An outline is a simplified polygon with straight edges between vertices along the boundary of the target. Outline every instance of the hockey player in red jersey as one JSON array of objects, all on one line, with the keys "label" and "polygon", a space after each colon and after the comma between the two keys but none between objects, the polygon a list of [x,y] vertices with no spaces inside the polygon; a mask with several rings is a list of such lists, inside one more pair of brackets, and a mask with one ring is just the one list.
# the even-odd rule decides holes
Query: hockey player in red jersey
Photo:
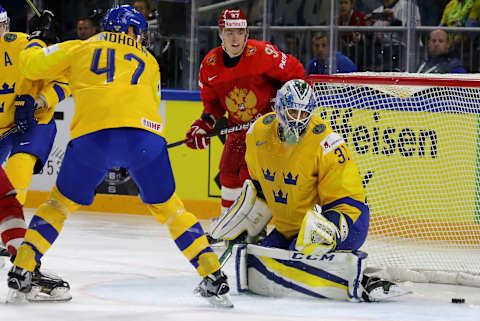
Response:
[{"label": "hockey player in red jersey", "polygon": [[[185,144],[192,149],[203,149],[209,146],[210,140],[206,135],[214,130],[215,123],[227,112],[229,126],[251,123],[260,116],[272,111],[272,100],[275,96],[277,90],[288,80],[297,78],[305,79],[305,70],[302,64],[293,56],[283,53],[275,46],[268,42],[248,39],[247,19],[244,13],[240,10],[225,9],[221,14],[218,22],[219,30],[219,35],[222,41],[221,46],[213,49],[204,58],[200,67],[199,82],[204,109],[200,118],[194,122],[186,135]],[[228,134],[220,163],[220,181],[222,188],[222,212],[229,208],[240,193],[243,183],[249,176],[244,157],[246,148],[245,143],[245,136],[246,130]]]}]

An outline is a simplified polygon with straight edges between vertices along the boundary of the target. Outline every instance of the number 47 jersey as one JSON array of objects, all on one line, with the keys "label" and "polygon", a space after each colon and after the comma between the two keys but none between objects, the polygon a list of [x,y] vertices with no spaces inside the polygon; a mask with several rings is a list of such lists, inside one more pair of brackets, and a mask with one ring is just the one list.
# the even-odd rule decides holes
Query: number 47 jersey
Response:
[{"label": "number 47 jersey", "polygon": [[44,48],[33,47],[23,51],[20,57],[20,70],[28,79],[42,79],[48,74],[49,78],[66,72],[75,104],[75,112],[71,125],[71,139],[100,130],[109,128],[126,127],[141,128],[163,136],[164,128],[158,111],[160,102],[160,75],[158,63],[152,55],[139,43],[132,38],[124,34],[107,32],[102,32],[84,41],[78,40],[68,41]]}]

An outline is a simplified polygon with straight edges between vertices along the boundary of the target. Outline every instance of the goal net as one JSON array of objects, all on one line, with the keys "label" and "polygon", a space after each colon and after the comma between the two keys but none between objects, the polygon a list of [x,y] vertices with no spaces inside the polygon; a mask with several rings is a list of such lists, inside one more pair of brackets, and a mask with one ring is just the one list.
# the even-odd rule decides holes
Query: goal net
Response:
[{"label": "goal net", "polygon": [[329,122],[334,130],[344,137],[353,155],[363,180],[371,213],[371,218],[368,238],[363,248],[369,255],[367,263],[369,268],[382,269],[383,276],[390,279],[460,284],[480,286],[480,76],[408,74],[404,73],[357,73],[338,75],[311,75],[308,79],[314,89],[317,103],[316,113]]}]

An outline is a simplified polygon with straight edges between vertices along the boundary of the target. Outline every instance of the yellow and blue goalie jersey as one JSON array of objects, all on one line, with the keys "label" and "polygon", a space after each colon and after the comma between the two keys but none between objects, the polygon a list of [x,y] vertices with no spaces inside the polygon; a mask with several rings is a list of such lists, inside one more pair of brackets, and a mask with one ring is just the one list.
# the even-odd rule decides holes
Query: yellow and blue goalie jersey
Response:
[{"label": "yellow and blue goalie jersey", "polygon": [[57,103],[70,95],[70,92],[65,78],[61,75],[55,78],[49,77],[43,77],[43,80],[33,81],[26,78],[20,73],[20,54],[26,48],[41,48],[46,46],[42,41],[36,40],[28,41],[26,34],[9,32],[4,34],[0,39],[0,51],[2,54],[0,58],[4,60],[0,62],[0,134],[14,126],[15,99],[16,95],[29,94],[35,98],[42,96],[46,103],[47,107],[37,110],[35,116],[40,124],[45,124],[49,122],[53,116],[54,108]]},{"label": "yellow and blue goalie jersey", "polygon": [[248,132],[246,136],[246,161],[251,178],[259,182],[268,205],[272,212],[273,222],[277,230],[290,240],[299,233],[304,216],[315,204],[344,213],[355,223],[361,217],[368,220],[368,208],[365,203],[365,194],[360,175],[346,144],[340,136],[332,130],[328,123],[316,116],[312,117],[308,127],[301,140],[295,145],[281,142],[277,134],[278,122],[274,113],[269,113],[258,119]]},{"label": "yellow and blue goalie jersey", "polygon": [[160,103],[160,76],[158,64],[155,59],[148,51],[132,38],[124,34],[107,32],[102,32],[84,41],[76,40],[60,43],[43,49],[35,48],[22,52],[20,61],[22,73],[27,77],[33,79],[41,79],[47,74],[51,76],[58,75],[67,72],[68,80],[75,104],[75,112],[71,125],[71,139],[106,128],[132,127],[144,129],[163,136],[164,128],[158,111]]}]

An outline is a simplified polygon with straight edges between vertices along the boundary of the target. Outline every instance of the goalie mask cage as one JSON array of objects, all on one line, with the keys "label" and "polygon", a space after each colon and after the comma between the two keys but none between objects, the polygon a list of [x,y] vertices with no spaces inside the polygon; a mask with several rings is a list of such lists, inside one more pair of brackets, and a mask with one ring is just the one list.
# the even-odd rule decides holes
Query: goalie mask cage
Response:
[{"label": "goalie mask cage", "polygon": [[480,76],[470,75],[445,75],[390,73],[356,73],[339,75],[310,75],[308,80],[314,89],[317,103],[316,113],[329,122],[334,130],[345,138],[362,176],[371,213],[369,235],[363,248],[369,254],[367,264],[369,268],[381,269],[381,276],[389,279],[459,284],[480,286]]}]

